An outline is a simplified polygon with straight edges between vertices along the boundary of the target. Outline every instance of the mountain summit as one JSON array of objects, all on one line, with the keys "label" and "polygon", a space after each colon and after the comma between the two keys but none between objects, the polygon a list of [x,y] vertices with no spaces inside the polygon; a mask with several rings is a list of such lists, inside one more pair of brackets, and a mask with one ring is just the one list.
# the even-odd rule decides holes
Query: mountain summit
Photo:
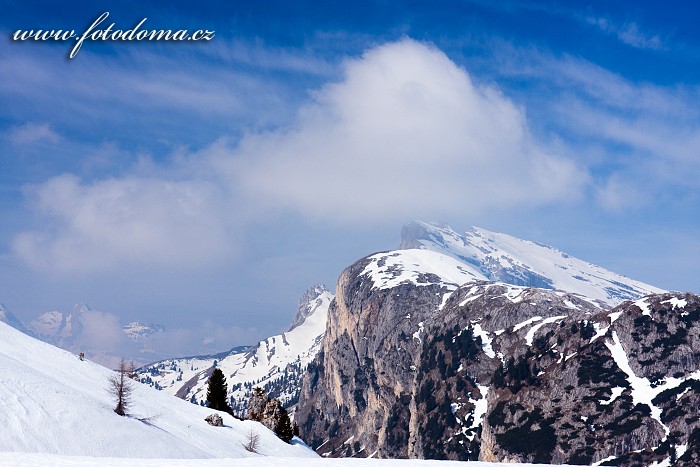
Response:
[{"label": "mountain summit", "polygon": [[[493,281],[501,282],[511,294],[520,296],[520,287],[529,286],[544,289],[556,289],[559,298],[567,293],[577,295],[577,299],[568,298],[567,303],[580,302],[596,309],[608,308],[626,298],[636,298],[662,290],[655,287],[635,281],[565,254],[556,249],[506,235],[475,228],[462,235],[449,227],[423,222],[416,222],[403,227],[400,249],[372,255],[365,261],[360,277],[371,279],[373,289],[390,289],[403,284],[421,286],[441,291],[441,307],[449,297],[449,293],[466,284]],[[251,348],[238,348],[223,354],[163,360],[140,369],[143,382],[196,403],[201,403],[206,392],[206,379],[216,366],[227,374],[230,401],[235,410],[244,412],[252,387],[257,384],[289,406],[297,402],[301,377],[307,364],[315,358],[321,346],[327,326],[327,315],[334,297],[323,285],[310,287],[300,300],[297,313],[288,331],[261,341]]]},{"label": "mountain summit", "polygon": [[648,294],[665,292],[664,290],[623,276],[569,255],[555,248],[504,234],[473,227],[463,234],[459,234],[449,226],[423,222],[413,222],[403,227],[400,249],[423,249],[438,252],[462,261],[481,279],[522,286],[564,290],[615,305],[624,300],[636,299]]},{"label": "mountain summit", "polygon": [[[404,228],[404,249],[371,255],[346,268],[340,275],[321,348],[304,376],[295,419],[305,440],[324,457],[416,458],[623,466],[655,465],[700,466],[700,419],[696,414],[700,393],[700,296],[688,293],[646,293],[657,289],[621,276],[548,247],[475,228],[461,236],[449,228],[420,223]],[[623,296],[633,298],[614,306]]]}]

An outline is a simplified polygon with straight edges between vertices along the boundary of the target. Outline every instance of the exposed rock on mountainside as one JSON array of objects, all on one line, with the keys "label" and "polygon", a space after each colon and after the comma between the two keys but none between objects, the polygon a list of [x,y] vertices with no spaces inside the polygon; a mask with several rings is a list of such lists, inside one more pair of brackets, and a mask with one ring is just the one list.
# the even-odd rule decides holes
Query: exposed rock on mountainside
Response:
[{"label": "exposed rock on mountainside", "polygon": [[660,294],[624,303],[613,310],[605,303],[569,293],[473,280],[459,287],[458,274],[469,275],[469,270],[452,268],[442,254],[416,255],[416,249],[375,255],[357,262],[340,275],[336,298],[330,308],[323,347],[305,375],[296,419],[303,437],[324,456],[415,457],[582,464],[604,461],[617,465],[646,465],[669,458],[690,465],[700,439],[699,418],[694,412],[700,387],[700,326],[692,326],[700,317],[700,298],[690,294]]}]

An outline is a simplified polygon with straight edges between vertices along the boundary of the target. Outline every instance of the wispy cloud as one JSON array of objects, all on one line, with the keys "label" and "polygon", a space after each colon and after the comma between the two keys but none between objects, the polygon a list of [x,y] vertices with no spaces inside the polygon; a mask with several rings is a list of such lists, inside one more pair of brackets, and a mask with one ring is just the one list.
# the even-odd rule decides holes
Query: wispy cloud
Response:
[{"label": "wispy cloud", "polygon": [[194,266],[203,262],[220,261],[231,256],[231,245],[227,238],[226,224],[232,217],[226,215],[225,198],[214,185],[194,180],[178,181],[164,179],[142,178],[136,176],[85,183],[73,175],[63,175],[52,179],[31,190],[34,209],[45,219],[44,228],[20,233],[13,242],[13,249],[24,261],[37,269],[56,272],[91,272],[108,270],[120,264],[145,264],[165,266],[189,265]]},{"label": "wispy cloud", "polygon": [[[0,97],[11,110],[14,121],[46,122],[54,132],[64,133],[63,128],[70,128],[72,134],[83,132],[104,135],[106,127],[119,135],[151,133],[154,138],[177,140],[168,136],[188,133],[189,141],[210,141],[241,126],[262,127],[283,124],[290,116],[291,104],[304,98],[291,91],[296,78],[323,76],[331,67],[311,53],[305,55],[297,51],[239,42],[218,41],[210,47],[193,49],[169,47],[166,54],[156,45],[146,48],[123,45],[115,50],[114,55],[100,55],[88,49],[81,51],[80,60],[67,61],[56,47],[49,47],[44,44],[16,44],[5,41],[0,43]],[[283,73],[290,84],[278,77]]]},{"label": "wispy cloud", "polygon": [[32,145],[38,143],[56,143],[60,140],[60,136],[53,129],[49,123],[27,123],[25,124],[13,127],[9,130],[8,135],[11,144],[17,146]]},{"label": "wispy cloud", "polygon": [[642,49],[655,50],[657,51],[665,49],[664,43],[658,34],[652,34],[645,32],[635,21],[630,21],[618,23],[609,18],[598,16],[583,16],[582,19],[585,23],[596,27],[600,30],[608,34],[616,37],[622,42],[632,47]]},{"label": "wispy cloud", "polygon": [[[696,87],[680,85],[662,86],[644,82],[635,82],[580,58],[560,56],[534,49],[520,49],[499,44],[497,50],[499,67],[498,72],[504,78],[521,80],[530,86],[524,99],[530,115],[548,135],[554,135],[560,150],[588,168],[594,179],[592,186],[601,191],[593,196],[605,209],[616,206],[644,208],[659,202],[682,204],[693,191],[700,190],[700,158],[700,92]],[[632,182],[638,185],[637,191],[647,194],[629,203],[620,202],[633,196]]]}]

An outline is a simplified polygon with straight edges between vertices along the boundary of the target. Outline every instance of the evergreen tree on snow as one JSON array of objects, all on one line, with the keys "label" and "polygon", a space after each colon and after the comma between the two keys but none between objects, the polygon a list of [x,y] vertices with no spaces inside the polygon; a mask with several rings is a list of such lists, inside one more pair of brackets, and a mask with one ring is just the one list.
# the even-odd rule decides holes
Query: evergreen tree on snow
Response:
[{"label": "evergreen tree on snow", "polygon": [[217,367],[213,372],[209,379],[207,393],[207,406],[215,410],[223,411],[233,415],[233,412],[227,401],[227,393],[228,391],[226,379],[222,371]]},{"label": "evergreen tree on snow", "polygon": [[282,440],[288,443],[290,442],[294,436],[294,432],[290,418],[286,410],[278,400],[274,399],[278,406],[278,411],[274,419],[275,421],[274,431],[277,436]]}]

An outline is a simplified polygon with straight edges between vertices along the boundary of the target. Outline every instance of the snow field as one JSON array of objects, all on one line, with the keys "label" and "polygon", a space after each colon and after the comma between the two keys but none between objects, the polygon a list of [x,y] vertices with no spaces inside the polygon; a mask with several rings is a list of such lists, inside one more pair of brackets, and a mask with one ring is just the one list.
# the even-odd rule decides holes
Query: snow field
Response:
[{"label": "snow field", "polygon": [[[54,467],[188,467],[289,467],[466,467],[533,467],[538,464],[511,464],[476,462],[467,463],[455,461],[416,460],[387,460],[350,458],[342,459],[325,459],[318,458],[312,459],[273,457],[264,457],[237,459],[139,459],[79,457],[43,454],[5,453],[0,453],[0,467],[33,467],[37,466]],[[565,467],[563,466],[549,466],[553,467]]]},{"label": "snow field", "polygon": [[[203,419],[214,412],[134,382],[130,417],[120,417],[114,413],[115,400],[108,390],[108,380],[115,372],[91,362],[79,360],[77,356],[27,336],[5,324],[0,322],[0,412],[3,421],[0,431],[0,450],[7,452],[38,453],[79,456],[142,458],[220,458],[274,456],[318,457],[302,444],[292,445],[286,444],[257,422],[237,420],[227,414],[218,412],[224,419],[224,427],[210,427]],[[245,450],[251,432],[259,436],[259,455]]]}]

